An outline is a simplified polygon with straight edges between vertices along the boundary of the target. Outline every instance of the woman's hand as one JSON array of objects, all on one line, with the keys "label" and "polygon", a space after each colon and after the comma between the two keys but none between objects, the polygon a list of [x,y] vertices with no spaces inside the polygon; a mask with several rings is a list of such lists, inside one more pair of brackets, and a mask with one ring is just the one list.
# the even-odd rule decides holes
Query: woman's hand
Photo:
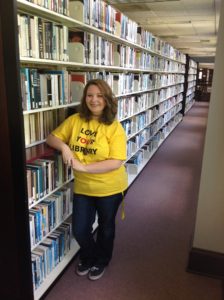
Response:
[{"label": "woman's hand", "polygon": [[63,162],[67,165],[72,167],[74,170],[82,172],[86,172],[86,168],[85,165],[84,165],[76,159],[75,160],[73,152],[70,150],[69,146],[58,138],[50,134],[47,138],[47,144],[52,147],[58,150],[62,153]]},{"label": "woman's hand", "polygon": [[73,153],[70,149],[68,145],[67,144],[63,144],[61,147],[61,150],[63,161],[66,165],[73,167],[73,166],[75,163],[75,159]]},{"label": "woman's hand", "polygon": [[87,171],[85,169],[85,165],[82,164],[79,160],[75,159],[73,153],[67,145],[65,143],[62,148],[62,154],[63,160],[65,164],[72,167],[75,171],[83,172]]},{"label": "woman's hand", "polygon": [[76,171],[82,172],[86,172],[87,171],[86,169],[86,165],[82,164],[79,160],[75,159],[74,159],[72,163],[73,163],[72,166],[72,168]]}]

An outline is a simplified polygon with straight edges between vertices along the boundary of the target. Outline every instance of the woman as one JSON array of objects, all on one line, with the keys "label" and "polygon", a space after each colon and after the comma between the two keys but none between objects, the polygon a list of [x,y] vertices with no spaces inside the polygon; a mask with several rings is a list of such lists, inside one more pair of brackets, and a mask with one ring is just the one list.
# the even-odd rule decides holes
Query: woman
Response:
[{"label": "woman", "polygon": [[[117,104],[110,87],[104,80],[96,79],[88,82],[84,89],[80,107],[80,112],[73,115],[68,118],[48,136],[47,143],[54,148],[62,152],[63,162],[73,167],[75,180],[74,187],[73,212],[73,234],[80,246],[80,261],[75,272],[80,276],[88,274],[89,279],[94,280],[99,279],[103,274],[112,257],[114,237],[115,237],[115,219],[118,208],[123,198],[128,185],[127,176],[123,162],[126,160],[126,137],[122,125],[116,120]],[[98,216],[98,228],[96,240],[94,238],[92,232],[92,226],[95,220],[96,212]]]}]

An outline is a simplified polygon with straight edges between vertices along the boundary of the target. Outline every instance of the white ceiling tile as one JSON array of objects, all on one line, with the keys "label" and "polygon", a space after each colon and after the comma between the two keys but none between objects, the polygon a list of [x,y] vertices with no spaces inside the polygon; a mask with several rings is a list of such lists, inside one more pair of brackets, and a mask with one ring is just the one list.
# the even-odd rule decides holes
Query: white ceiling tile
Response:
[{"label": "white ceiling tile", "polygon": [[[200,53],[206,55],[211,52],[215,53],[215,48],[217,37],[217,31],[219,18],[220,2],[224,0],[184,0],[176,1],[154,2],[145,0],[112,0],[112,2],[117,3],[116,7],[133,20],[135,20],[138,24],[151,32],[155,35],[160,37],[164,40],[166,40],[175,47],[179,49],[184,49],[190,53]],[[174,37],[172,39],[168,37]],[[205,40],[202,42],[199,40]]]}]

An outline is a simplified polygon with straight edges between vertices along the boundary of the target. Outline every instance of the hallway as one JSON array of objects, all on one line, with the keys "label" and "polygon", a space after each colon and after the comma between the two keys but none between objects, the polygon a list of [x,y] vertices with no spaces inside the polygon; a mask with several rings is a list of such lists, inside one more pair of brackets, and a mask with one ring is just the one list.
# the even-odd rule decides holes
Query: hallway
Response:
[{"label": "hallway", "polygon": [[78,277],[74,272],[76,260],[73,261],[49,292],[43,299],[50,300],[156,300],[223,300],[223,284],[221,280],[197,275],[186,272],[188,257],[194,226],[200,177],[204,139],[208,109],[208,103],[202,102],[196,102],[192,109],[186,114],[183,120],[158,150],[139,176],[131,186],[125,200],[125,208],[126,216],[125,220],[121,221],[119,212],[117,218],[117,234],[115,242],[114,256],[110,265],[101,279],[95,282],[91,282],[85,277]]}]

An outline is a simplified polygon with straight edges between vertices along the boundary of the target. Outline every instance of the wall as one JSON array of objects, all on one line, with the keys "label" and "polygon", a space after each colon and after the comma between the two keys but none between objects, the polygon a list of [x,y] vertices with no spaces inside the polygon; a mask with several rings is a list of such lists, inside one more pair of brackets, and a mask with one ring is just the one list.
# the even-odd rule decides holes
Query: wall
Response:
[{"label": "wall", "polygon": [[224,61],[223,57],[224,49],[224,0],[222,3],[220,14],[220,22],[214,73],[208,120],[205,144],[201,178],[195,229],[193,240],[193,248],[211,251],[224,254],[224,95],[223,91],[224,81]]}]

